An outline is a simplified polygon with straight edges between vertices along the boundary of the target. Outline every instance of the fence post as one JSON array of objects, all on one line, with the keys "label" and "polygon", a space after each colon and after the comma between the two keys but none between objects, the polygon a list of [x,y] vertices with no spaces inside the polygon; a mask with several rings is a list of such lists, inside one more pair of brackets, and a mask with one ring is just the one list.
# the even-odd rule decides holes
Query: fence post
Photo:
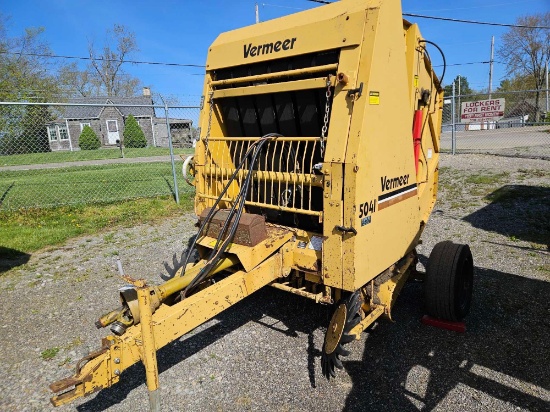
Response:
[{"label": "fence post", "polygon": [[452,121],[452,128],[451,141],[451,145],[452,155],[455,155],[456,147],[456,131],[455,110],[455,83],[453,80],[452,87],[452,96],[451,107],[452,115],[451,113]]},{"label": "fence post", "polygon": [[171,132],[170,127],[168,113],[168,108],[167,104],[161,96],[161,100],[163,101],[165,114],[166,123],[168,138],[169,147],[171,159],[172,170],[174,185],[175,199],[177,204],[179,204],[179,192],[177,183],[177,179],[175,165],[174,154],[173,149]]}]

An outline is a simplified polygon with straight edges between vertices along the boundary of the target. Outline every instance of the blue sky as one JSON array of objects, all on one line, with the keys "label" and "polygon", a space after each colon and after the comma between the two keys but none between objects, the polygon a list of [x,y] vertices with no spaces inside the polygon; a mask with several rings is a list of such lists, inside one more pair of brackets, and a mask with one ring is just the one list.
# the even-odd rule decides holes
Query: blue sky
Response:
[{"label": "blue sky", "polygon": [[[2,13],[10,18],[7,29],[9,35],[20,35],[26,27],[45,27],[44,40],[48,42],[55,55],[87,56],[88,41],[92,39],[99,45],[105,38],[105,31],[116,23],[125,25],[135,32],[140,51],[131,57],[136,60],[204,65],[207,48],[219,33],[255,23],[254,0],[203,0],[189,1],[165,0],[157,2],[138,0],[133,1],[83,0],[0,0]],[[505,23],[515,23],[516,17],[550,10],[550,0],[502,0],[424,1],[402,0],[403,12],[454,18]],[[495,35],[495,47],[499,46],[500,36],[505,32],[506,28],[455,23],[415,18],[407,18],[413,22],[418,23],[425,38],[438,43],[445,53],[449,64],[489,61],[491,36]],[[184,104],[197,101],[202,89],[203,69],[125,64],[125,70],[152,87],[153,91],[168,96],[176,96]],[[281,16],[321,5],[304,0],[267,0],[266,2],[258,1],[261,22]],[[459,66],[448,66],[445,78],[447,84],[459,74],[466,76],[474,89],[488,88],[489,64],[467,64]],[[493,87],[497,86],[505,74],[503,63],[495,63]],[[435,65],[441,62],[435,49],[431,54]]]}]

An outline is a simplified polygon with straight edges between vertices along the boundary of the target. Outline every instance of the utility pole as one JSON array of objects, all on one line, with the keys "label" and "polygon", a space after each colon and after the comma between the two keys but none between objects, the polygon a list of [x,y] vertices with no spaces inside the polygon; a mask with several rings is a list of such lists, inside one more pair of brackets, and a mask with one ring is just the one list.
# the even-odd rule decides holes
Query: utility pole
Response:
[{"label": "utility pole", "polygon": [[549,108],[549,76],[548,69],[549,71],[548,64],[548,60],[546,62],[545,69],[545,73],[546,93],[546,119],[550,119]]},{"label": "utility pole", "polygon": [[456,122],[460,122],[460,117],[459,117],[461,114],[461,76],[459,73],[458,78],[458,106],[457,108],[460,114],[459,116]]},{"label": "utility pole", "polygon": [[259,22],[259,12],[258,3],[255,3],[255,19],[257,25]]},{"label": "utility pole", "polygon": [[453,80],[452,85],[452,99],[451,103],[452,119],[451,143],[451,147],[452,155],[455,155],[456,147],[456,134],[455,107],[455,83]]},{"label": "utility pole", "polygon": [[489,79],[488,98],[491,99],[492,87],[493,68],[494,50],[494,36],[492,36],[491,44],[490,63]]}]

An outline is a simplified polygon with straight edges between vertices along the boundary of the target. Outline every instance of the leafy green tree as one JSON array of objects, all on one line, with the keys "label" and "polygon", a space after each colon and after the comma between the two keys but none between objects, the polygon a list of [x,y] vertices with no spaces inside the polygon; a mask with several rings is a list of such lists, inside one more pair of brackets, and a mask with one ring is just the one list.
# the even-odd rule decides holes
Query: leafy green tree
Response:
[{"label": "leafy green tree", "polygon": [[47,152],[51,151],[49,144],[49,140],[47,132],[46,123],[54,120],[54,116],[50,112],[47,106],[27,106],[24,114],[21,120],[21,124],[22,132],[18,140],[19,149],[20,153],[30,153]]},{"label": "leafy green tree", "polygon": [[123,141],[125,147],[130,148],[143,148],[147,146],[147,141],[143,131],[133,116],[129,115],[126,119],[123,135],[124,140]]},{"label": "leafy green tree", "polygon": [[[46,58],[52,52],[47,44],[41,38],[45,28],[26,28],[23,34],[19,36],[8,36],[5,28],[7,19],[0,13],[0,100],[4,101],[33,102],[46,102],[58,99],[59,88],[55,77],[52,73],[53,67],[50,59]],[[6,155],[18,153],[25,153],[49,151],[49,145],[46,128],[46,123],[52,120],[53,116],[47,107],[15,105],[0,107],[0,153]]]},{"label": "leafy green tree", "polygon": [[51,74],[52,65],[51,60],[46,57],[52,53],[49,46],[40,39],[45,29],[41,27],[37,28],[26,28],[23,35],[16,37],[8,37],[5,28],[5,19],[0,13],[0,100],[5,101],[39,101],[43,102],[50,101],[58,94],[59,88],[55,76]]},{"label": "leafy green tree", "polygon": [[[469,95],[474,94],[477,92],[472,89],[469,85],[468,79],[464,76],[457,75],[453,81],[455,84],[455,95]],[[452,96],[452,82],[444,87],[444,94],[446,98]],[[460,84],[460,90],[458,89]]]},{"label": "leafy green tree", "polygon": [[90,126],[86,125],[83,129],[79,138],[79,147],[83,150],[95,150],[101,148],[101,142],[96,134]]}]

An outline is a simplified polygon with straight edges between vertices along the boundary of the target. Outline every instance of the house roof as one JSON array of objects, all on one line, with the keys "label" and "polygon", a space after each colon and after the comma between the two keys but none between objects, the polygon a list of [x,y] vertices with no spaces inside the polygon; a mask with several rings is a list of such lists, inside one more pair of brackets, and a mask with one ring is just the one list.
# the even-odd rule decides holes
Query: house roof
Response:
[{"label": "house roof", "polygon": [[[189,119],[173,118],[169,117],[168,120],[170,124],[192,124],[194,120]],[[166,118],[162,117],[156,117],[152,119],[155,124],[165,124],[166,122]]]},{"label": "house roof", "polygon": [[[75,104],[96,104],[99,106],[66,106],[62,117],[66,119],[94,119],[100,117],[101,112],[104,108],[103,104],[107,105],[114,104],[123,116],[133,115],[135,117],[155,117],[154,108],[150,106],[153,104],[150,96],[137,96],[133,97],[95,97],[75,98],[69,99],[68,103]],[[130,107],[125,105],[141,105],[145,107]]]},{"label": "house roof", "polygon": [[[536,111],[536,100],[533,98],[526,98],[514,104],[507,112],[505,118],[509,118],[521,116],[528,114],[534,114]],[[544,102],[542,96],[539,100],[539,113],[544,114]]]}]

